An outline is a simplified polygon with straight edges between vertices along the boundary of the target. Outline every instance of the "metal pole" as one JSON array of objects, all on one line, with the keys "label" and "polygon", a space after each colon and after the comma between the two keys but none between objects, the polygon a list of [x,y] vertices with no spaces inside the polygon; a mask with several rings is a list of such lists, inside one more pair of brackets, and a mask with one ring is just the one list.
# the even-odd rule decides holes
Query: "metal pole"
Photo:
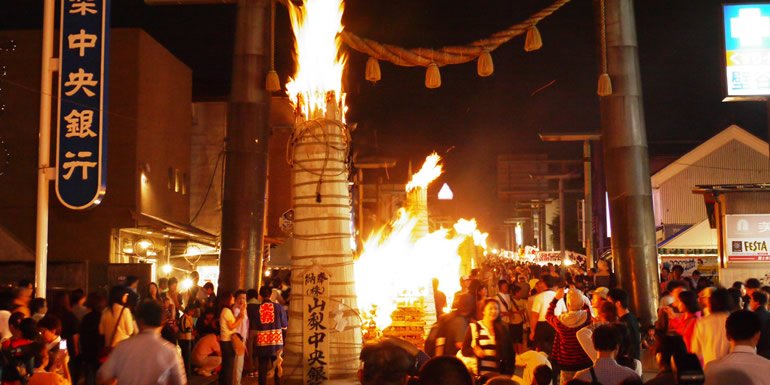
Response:
[{"label": "metal pole", "polygon": [[587,267],[590,268],[594,267],[594,254],[593,243],[594,221],[592,199],[592,195],[591,150],[591,142],[586,139],[583,143],[584,173],[584,211],[583,215],[584,223],[584,234],[586,258]]},{"label": "metal pole", "polygon": [[559,224],[559,232],[560,236],[559,240],[560,250],[560,258],[563,262],[565,255],[565,243],[566,239],[565,232],[565,202],[564,197],[564,178],[558,178],[559,210],[560,219]]},{"label": "metal pole", "polygon": [[262,270],[267,188],[267,167],[268,151],[270,95],[265,89],[264,82],[268,67],[270,1],[266,0],[239,0],[237,5],[236,32],[233,59],[233,68],[227,130],[225,180],[223,191],[222,227],[219,287],[228,290],[252,288],[259,284]]},{"label": "metal pole", "polygon": [[[641,90],[641,83],[638,59],[633,0],[597,0],[596,4],[599,15],[599,29],[606,19],[606,32],[608,72],[613,84],[613,94],[600,98],[601,125],[604,147],[607,188],[609,197],[612,231],[612,251],[616,274],[621,285],[629,294],[631,310],[638,316],[642,324],[651,324],[656,318],[658,291],[657,254],[655,238],[649,165]],[[602,9],[603,1],[606,6]]]},{"label": "metal pole", "polygon": [[36,296],[46,298],[47,264],[49,193],[49,183],[51,179],[50,152],[52,89],[52,75],[55,69],[52,65],[53,59],[55,0],[45,0],[44,5],[42,41],[40,109],[39,126],[38,170],[36,224],[35,271],[35,278]]}]

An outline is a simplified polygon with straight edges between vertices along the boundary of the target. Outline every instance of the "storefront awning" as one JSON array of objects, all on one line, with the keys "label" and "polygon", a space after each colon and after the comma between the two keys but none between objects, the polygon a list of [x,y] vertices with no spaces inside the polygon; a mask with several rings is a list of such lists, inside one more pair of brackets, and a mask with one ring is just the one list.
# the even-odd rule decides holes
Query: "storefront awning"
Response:
[{"label": "storefront awning", "polygon": [[141,213],[136,213],[135,216],[138,227],[150,227],[155,229],[160,232],[171,236],[189,239],[193,241],[215,247],[219,246],[219,240],[217,236],[195,227],[188,224],[184,224],[167,220],[147,214]]},{"label": "storefront awning", "polygon": [[718,246],[717,241],[717,230],[711,228],[707,219],[681,231],[658,244],[658,252],[662,255],[693,255],[697,254],[706,255],[716,255]]}]

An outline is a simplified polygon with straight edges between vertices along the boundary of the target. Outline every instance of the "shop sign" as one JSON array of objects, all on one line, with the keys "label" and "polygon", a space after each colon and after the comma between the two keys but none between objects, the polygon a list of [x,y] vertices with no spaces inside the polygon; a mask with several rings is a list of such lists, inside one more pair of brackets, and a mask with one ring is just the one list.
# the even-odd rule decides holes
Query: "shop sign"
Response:
[{"label": "shop sign", "polygon": [[723,4],[724,39],[726,95],[729,100],[756,100],[756,97],[770,95],[770,3],[755,3],[753,4]]},{"label": "shop sign", "polygon": [[61,8],[57,134],[56,173],[55,189],[60,202],[66,207],[76,210],[87,209],[100,203],[106,192],[107,99],[109,33],[108,29],[109,17],[109,0],[61,0]]},{"label": "shop sign", "polygon": [[315,264],[303,272],[303,283],[302,287],[304,324],[303,329],[303,383],[309,385],[320,385],[328,380],[328,372],[327,367],[329,359],[329,317],[330,313],[329,292],[329,273],[319,265]]},{"label": "shop sign", "polygon": [[726,215],[725,218],[726,253],[728,262],[770,262],[770,254],[768,247],[770,244],[770,215],[766,214],[760,214],[758,215]]}]

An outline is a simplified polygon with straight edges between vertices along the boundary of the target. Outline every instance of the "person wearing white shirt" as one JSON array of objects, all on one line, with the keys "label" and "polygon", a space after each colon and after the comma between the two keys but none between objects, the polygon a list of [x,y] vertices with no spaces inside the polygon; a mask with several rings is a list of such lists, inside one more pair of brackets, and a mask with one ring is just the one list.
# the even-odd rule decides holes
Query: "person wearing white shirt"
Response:
[{"label": "person wearing white shirt", "polygon": [[770,376],[767,375],[770,370],[770,361],[756,354],[756,348],[760,335],[761,323],[758,316],[750,311],[741,310],[733,313],[727,318],[725,327],[727,336],[730,342],[731,352],[723,357],[709,362],[705,367],[705,385],[736,384],[770,385]]},{"label": "person wearing white shirt", "polygon": [[[100,368],[97,373],[97,383],[103,385],[116,383],[120,385],[145,385],[152,384],[183,385],[188,384],[181,356],[177,352],[175,346],[164,340],[160,335],[163,309],[160,304],[148,301],[140,305],[137,314],[141,332],[137,335],[129,338],[116,346],[105,363]],[[148,352],[152,353],[152,357],[148,357]]]},{"label": "person wearing white shirt", "polygon": [[732,307],[732,298],[727,290],[720,288],[713,292],[709,299],[711,306],[711,314],[696,321],[691,343],[691,352],[697,355],[705,365],[714,360],[721,358],[729,353],[730,343],[727,337],[725,325],[730,311]]},{"label": "person wearing white shirt", "polygon": [[540,351],[544,351],[550,355],[552,348],[555,335],[555,330],[546,321],[546,315],[550,304],[556,294],[554,290],[555,282],[555,277],[544,275],[542,280],[537,285],[545,285],[545,290],[535,296],[531,309],[531,315],[530,322],[531,324],[530,339],[534,341],[534,347],[537,347]]},{"label": "person wearing white shirt", "polygon": [[[239,316],[242,311],[244,314],[241,323],[236,329],[236,333],[240,334],[242,342],[247,343],[246,338],[248,337],[249,323],[248,315],[246,311],[246,292],[243,290],[239,290],[235,292],[235,305],[233,308],[233,313],[235,317]],[[244,353],[244,355],[236,355],[234,364],[233,385],[240,385],[243,372],[245,357],[248,353]]]},{"label": "person wearing white shirt", "polygon": [[516,356],[515,366],[519,367],[523,367],[522,377],[515,375],[511,378],[523,385],[528,385],[535,384],[534,380],[535,378],[535,372],[536,368],[542,365],[545,365],[551,369],[551,365],[546,354],[547,353],[530,350]]}]

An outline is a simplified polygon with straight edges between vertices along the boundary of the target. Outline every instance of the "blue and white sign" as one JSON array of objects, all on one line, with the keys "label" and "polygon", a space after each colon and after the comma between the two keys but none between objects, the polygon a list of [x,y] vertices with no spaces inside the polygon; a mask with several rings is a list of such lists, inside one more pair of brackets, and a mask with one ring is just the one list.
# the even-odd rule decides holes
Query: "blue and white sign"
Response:
[{"label": "blue and white sign", "polygon": [[61,0],[61,21],[59,83],[59,102],[57,138],[56,193],[61,203],[70,209],[79,210],[90,208],[100,203],[106,192],[107,102],[109,19],[109,0]]},{"label": "blue and white sign", "polygon": [[726,76],[726,89],[728,97],[751,97],[770,95],[770,3],[759,3],[757,4],[743,4],[723,5]]}]

